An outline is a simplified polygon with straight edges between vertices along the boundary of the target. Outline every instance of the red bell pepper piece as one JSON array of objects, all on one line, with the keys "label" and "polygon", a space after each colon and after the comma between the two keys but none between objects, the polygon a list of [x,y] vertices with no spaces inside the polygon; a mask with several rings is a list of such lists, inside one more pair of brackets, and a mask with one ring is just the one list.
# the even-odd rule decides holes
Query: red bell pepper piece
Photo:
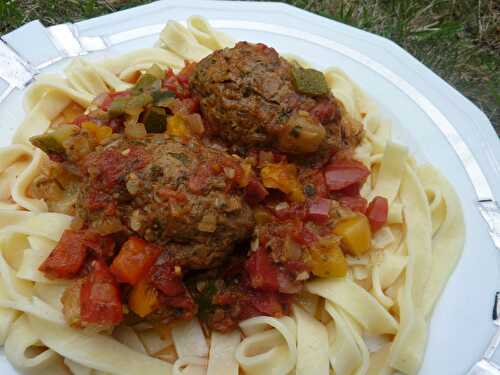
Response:
[{"label": "red bell pepper piece", "polygon": [[117,283],[106,264],[102,260],[97,260],[92,263],[93,270],[87,277],[83,283],[80,293],[81,321],[84,323],[103,325],[110,325],[114,326],[120,323],[123,318],[123,312],[120,293]]},{"label": "red bell pepper piece", "polygon": [[111,271],[119,282],[135,285],[146,275],[160,254],[161,250],[160,248],[137,237],[130,237],[123,245],[117,256],[115,257],[111,266]]},{"label": "red bell pepper piece", "polygon": [[331,121],[332,121],[335,116],[336,109],[333,103],[330,99],[326,99],[318,102],[318,103],[310,112],[311,116],[316,119],[322,124],[326,124]]},{"label": "red bell pepper piece", "polygon": [[326,166],[324,174],[327,187],[332,191],[342,190],[355,184],[361,185],[366,179],[370,173],[369,169],[360,162],[352,159],[339,159]]},{"label": "red bell pepper piece", "polygon": [[376,196],[370,203],[367,210],[366,215],[370,223],[371,228],[373,232],[378,230],[387,222],[388,212],[388,200],[384,197]]}]

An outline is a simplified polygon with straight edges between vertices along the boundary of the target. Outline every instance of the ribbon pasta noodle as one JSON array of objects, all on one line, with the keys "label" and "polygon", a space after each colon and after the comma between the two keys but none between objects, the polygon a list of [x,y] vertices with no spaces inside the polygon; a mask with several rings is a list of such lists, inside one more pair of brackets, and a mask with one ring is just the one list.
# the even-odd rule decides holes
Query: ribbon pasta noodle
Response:
[{"label": "ribbon pasta noodle", "polygon": [[[235,45],[230,37],[213,28],[202,17],[189,17],[186,27],[175,21],[169,21],[154,48],[147,48],[97,62],[75,59],[65,70],[65,76],[44,74],[27,91],[24,101],[26,117],[15,133],[12,145],[0,150],[0,342],[9,361],[19,370],[29,374],[118,375],[156,374],[160,375],[236,375],[243,372],[248,375],[324,374],[347,375],[389,375],[397,371],[410,375],[417,374],[424,355],[429,320],[435,304],[460,257],[464,241],[464,222],[459,199],[449,182],[433,166],[416,164],[405,147],[391,141],[391,126],[379,113],[376,103],[339,68],[325,70],[326,80],[333,94],[339,99],[347,114],[364,125],[365,135],[354,156],[372,171],[360,192],[365,198],[386,197],[389,203],[387,223],[372,237],[372,252],[361,257],[346,257],[350,272],[344,278],[317,279],[306,283],[305,290],[296,298],[292,315],[279,318],[259,316],[240,322],[240,329],[227,334],[215,332],[207,335],[197,319],[175,323],[171,330],[160,335],[154,327],[146,325],[120,326],[110,335],[70,328],[64,321],[60,299],[68,282],[48,279],[38,269],[51,252],[72,220],[70,216],[50,212],[46,202],[30,197],[29,186],[40,173],[46,160],[45,154],[29,144],[29,137],[45,132],[70,104],[87,108],[98,94],[129,89],[140,72],[155,64],[164,69],[171,68],[176,72],[183,68],[185,60],[197,61],[218,49]],[[372,350],[365,340],[367,334],[385,342],[376,350]],[[305,64],[300,58],[290,57],[294,61]]]}]

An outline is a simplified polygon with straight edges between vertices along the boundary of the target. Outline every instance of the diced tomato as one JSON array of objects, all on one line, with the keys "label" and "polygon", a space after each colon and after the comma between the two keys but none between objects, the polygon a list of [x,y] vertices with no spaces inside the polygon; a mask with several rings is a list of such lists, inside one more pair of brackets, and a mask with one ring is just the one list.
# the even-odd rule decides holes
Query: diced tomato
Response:
[{"label": "diced tomato", "polygon": [[105,237],[101,236],[96,233],[88,231],[83,231],[65,230],[59,242],[46,260],[42,264],[39,269],[47,275],[51,277],[62,278],[71,278],[77,275],[82,268],[89,250],[93,252],[97,257],[108,258],[114,255],[114,249],[115,245],[113,239],[109,237]]},{"label": "diced tomato", "polygon": [[195,173],[190,176],[188,182],[188,187],[192,192],[196,194],[200,194],[206,186],[209,178],[213,175],[215,175],[213,168],[207,162],[199,166]]},{"label": "diced tomato", "polygon": [[[162,302],[172,307],[185,310],[185,312],[194,312],[197,307],[192,297],[186,292],[185,294],[181,295],[163,298]],[[185,316],[184,319],[189,319],[193,315],[189,316]]]},{"label": "diced tomato", "polygon": [[360,212],[364,214],[366,211],[368,203],[367,202],[365,198],[358,196],[350,197],[352,196],[344,196],[340,198],[339,199],[339,203],[343,206],[349,208],[353,211],[355,211]]},{"label": "diced tomato", "polygon": [[100,108],[104,110],[104,111],[108,111],[113,101],[113,97],[110,95],[106,95],[103,99],[100,104]]},{"label": "diced tomato", "polygon": [[176,94],[176,97],[180,99],[190,98],[191,95],[189,87],[189,78],[194,70],[194,64],[190,64],[188,63],[182,71],[176,76],[172,69],[170,67],[166,72],[166,79],[163,80],[162,85],[163,87]]},{"label": "diced tomato", "polygon": [[266,315],[278,317],[283,315],[283,309],[278,297],[277,293],[271,292],[257,292],[256,294],[255,292],[251,301],[255,308],[261,313]]},{"label": "diced tomato", "polygon": [[95,182],[102,188],[106,190],[111,189],[126,175],[133,171],[137,171],[145,167],[151,158],[151,157],[142,146],[130,145],[126,154],[115,149],[109,149],[97,154],[92,154],[85,160],[84,165],[88,171],[92,171],[96,175]]},{"label": "diced tomato", "polygon": [[326,198],[328,195],[328,189],[325,181],[324,174],[319,171],[317,172],[311,176],[310,181],[314,187],[315,189],[315,194],[317,197],[321,197]]},{"label": "diced tomato", "polygon": [[264,200],[269,194],[265,187],[255,178],[251,178],[248,183],[246,187],[244,198],[250,204],[256,204]]},{"label": "diced tomato", "polygon": [[324,174],[326,184],[330,191],[336,191],[341,190],[356,184],[361,185],[366,179],[370,173],[369,169],[360,162],[352,159],[339,159],[326,166]]},{"label": "diced tomato", "polygon": [[87,253],[87,247],[84,242],[84,237],[83,233],[71,230],[65,230],[56,247],[54,248],[49,256],[42,264],[39,268],[40,271],[53,278],[71,278],[77,275],[84,263]]},{"label": "diced tomato", "polygon": [[277,291],[279,287],[278,280],[278,268],[272,262],[267,252],[264,248],[259,248],[258,250],[252,253],[245,266],[250,278],[251,286],[256,289],[271,291]]},{"label": "diced tomato", "polygon": [[111,271],[119,282],[135,285],[146,275],[160,254],[161,250],[160,248],[137,237],[130,237],[123,245],[117,256],[115,257],[111,266]]},{"label": "diced tomato", "polygon": [[176,191],[171,189],[167,187],[162,187],[158,192],[159,197],[160,197],[166,200],[172,200],[179,203],[183,203],[187,202],[188,199],[185,193]]},{"label": "diced tomato", "polygon": [[74,125],[80,126],[85,122],[91,121],[91,118],[87,115],[79,115],[73,122]]},{"label": "diced tomato", "polygon": [[187,99],[182,99],[182,105],[185,107],[187,114],[191,114],[195,113],[199,111],[199,100],[195,98],[185,98]]},{"label": "diced tomato", "polygon": [[331,200],[324,198],[319,197],[309,202],[306,214],[306,220],[310,220],[319,224],[325,223],[328,219],[331,206]]},{"label": "diced tomato", "polygon": [[388,212],[388,200],[384,197],[376,196],[370,203],[367,210],[366,215],[367,216],[373,233],[378,230],[387,222]]},{"label": "diced tomato", "polygon": [[292,206],[287,208],[275,209],[273,211],[274,215],[279,219],[284,221],[292,219],[301,219],[301,220],[305,218],[306,214],[304,207],[302,205],[298,206]]},{"label": "diced tomato", "polygon": [[175,74],[172,68],[169,67],[165,72],[166,76],[166,78],[176,77],[175,76]]},{"label": "diced tomato", "polygon": [[318,240],[318,239],[317,235],[312,232],[305,227],[303,225],[301,228],[297,228],[293,233],[292,236],[295,241],[301,245],[308,246],[312,244]]},{"label": "diced tomato", "polygon": [[189,83],[189,78],[191,77],[195,70],[197,64],[194,62],[190,62],[186,60],[185,65],[178,75],[178,78],[181,83],[188,85]]},{"label": "diced tomato", "polygon": [[104,194],[94,186],[90,186],[87,192],[83,197],[85,207],[90,210],[101,210],[107,214],[105,215],[112,215],[116,212],[117,202],[108,194]]},{"label": "diced tomato", "polygon": [[119,288],[114,278],[106,264],[102,261],[98,260],[93,262],[92,266],[93,268],[92,272],[88,275],[83,284],[80,293],[81,317],[82,322],[86,323],[102,325],[110,325],[114,326],[120,323],[123,318],[123,312]]},{"label": "diced tomato", "polygon": [[311,116],[316,119],[322,124],[326,124],[332,120],[335,116],[336,109],[334,105],[330,99],[326,99],[318,102],[318,103],[310,112]]},{"label": "diced tomato", "polygon": [[182,281],[182,276],[175,272],[175,266],[168,263],[156,264],[152,269],[150,277],[151,283],[168,297],[174,297],[180,295],[184,293],[186,289]]}]

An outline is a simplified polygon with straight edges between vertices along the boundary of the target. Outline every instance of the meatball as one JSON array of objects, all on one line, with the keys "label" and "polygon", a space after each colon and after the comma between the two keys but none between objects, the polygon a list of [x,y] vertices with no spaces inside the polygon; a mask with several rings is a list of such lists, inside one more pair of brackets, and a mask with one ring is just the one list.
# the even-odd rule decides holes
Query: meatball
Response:
[{"label": "meatball", "polygon": [[238,184],[238,177],[242,175],[239,159],[217,150],[207,148],[193,141],[186,145],[167,138],[163,135],[149,135],[143,140],[130,140],[122,136],[107,146],[98,148],[86,157],[83,166],[85,177],[77,198],[77,214],[91,229],[101,234],[123,232],[128,235],[135,234],[162,247],[174,263],[192,269],[211,268],[219,263],[232,251],[235,244],[248,238],[252,233],[254,221],[251,209],[244,200]]},{"label": "meatball", "polygon": [[[200,99],[201,110],[212,135],[219,137],[231,145],[242,146],[246,148],[259,147],[274,147],[285,153],[302,155],[320,151],[334,151],[357,144],[361,135],[361,127],[351,121],[342,121],[342,106],[331,94],[321,73],[313,70],[305,70],[286,61],[273,49],[261,44],[256,45],[241,41],[235,47],[216,51],[198,63],[190,80],[190,88]],[[324,90],[319,92],[301,90],[297,82],[297,68],[302,72],[311,73],[323,83]]]}]

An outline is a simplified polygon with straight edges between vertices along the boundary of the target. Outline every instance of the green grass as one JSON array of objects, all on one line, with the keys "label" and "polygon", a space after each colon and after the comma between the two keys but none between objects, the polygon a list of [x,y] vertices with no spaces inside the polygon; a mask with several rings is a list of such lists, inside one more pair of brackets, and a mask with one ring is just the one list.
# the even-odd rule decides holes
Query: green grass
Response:
[{"label": "green grass", "polygon": [[[500,134],[500,2],[496,0],[288,0],[287,3],[380,35],[391,39],[403,47],[468,97],[486,113]],[[37,19],[48,25],[70,21],[76,21],[151,2],[147,0],[20,0],[13,1],[0,0],[0,34],[7,32],[30,20]]]}]

